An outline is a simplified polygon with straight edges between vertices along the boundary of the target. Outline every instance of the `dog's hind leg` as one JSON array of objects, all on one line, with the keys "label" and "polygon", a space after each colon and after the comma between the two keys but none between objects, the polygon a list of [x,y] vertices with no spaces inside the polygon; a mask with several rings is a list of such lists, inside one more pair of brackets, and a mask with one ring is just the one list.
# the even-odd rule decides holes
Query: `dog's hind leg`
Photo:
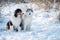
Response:
[{"label": "dog's hind leg", "polygon": [[7,28],[8,30],[12,27],[9,27],[13,25],[11,21],[10,20],[7,24]]}]

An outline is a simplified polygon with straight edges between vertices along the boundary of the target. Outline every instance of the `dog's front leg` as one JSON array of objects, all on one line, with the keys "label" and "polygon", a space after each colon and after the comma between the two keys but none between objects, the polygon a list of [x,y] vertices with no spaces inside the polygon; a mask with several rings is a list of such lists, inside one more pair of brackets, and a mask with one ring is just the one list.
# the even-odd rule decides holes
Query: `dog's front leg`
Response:
[{"label": "dog's front leg", "polygon": [[26,26],[26,30],[29,31],[31,30],[31,25],[30,24]]},{"label": "dog's front leg", "polygon": [[18,27],[18,31],[21,31],[21,27],[19,25]]},{"label": "dog's front leg", "polygon": [[24,31],[26,31],[26,25],[24,25]]}]

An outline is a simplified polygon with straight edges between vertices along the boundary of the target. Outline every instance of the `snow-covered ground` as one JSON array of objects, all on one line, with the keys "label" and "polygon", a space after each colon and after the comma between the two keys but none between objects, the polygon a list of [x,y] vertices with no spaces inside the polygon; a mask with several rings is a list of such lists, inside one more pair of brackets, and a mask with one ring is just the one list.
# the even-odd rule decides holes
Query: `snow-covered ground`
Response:
[{"label": "snow-covered ground", "polygon": [[[39,11],[34,11],[33,16],[32,24],[31,27],[31,31],[27,31],[23,32],[23,31],[18,32],[10,31],[6,31],[0,30],[0,40],[60,40],[60,22],[58,20],[57,21],[55,17],[57,16],[51,16],[58,12],[54,11],[53,9],[52,11],[50,10],[46,11],[38,10]],[[9,19],[9,18],[11,15],[10,11],[8,10],[7,9],[9,9],[9,6],[5,7],[1,10],[3,11],[5,8],[6,10],[3,12],[2,11],[3,17],[4,15],[3,20],[1,17],[0,21],[1,20],[4,22],[0,22],[0,29],[2,29],[6,27],[6,24]],[[17,6],[16,7],[14,6],[10,8],[12,9],[11,11],[15,10],[13,9],[16,8]],[[11,6],[14,5],[16,4],[12,4]],[[23,6],[23,8],[24,8],[24,7]]]}]

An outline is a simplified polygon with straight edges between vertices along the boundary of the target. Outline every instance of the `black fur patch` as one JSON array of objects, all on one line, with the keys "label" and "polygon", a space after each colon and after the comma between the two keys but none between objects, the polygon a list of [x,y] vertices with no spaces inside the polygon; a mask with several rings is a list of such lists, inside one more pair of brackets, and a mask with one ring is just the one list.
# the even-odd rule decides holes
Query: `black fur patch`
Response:
[{"label": "black fur patch", "polygon": [[7,22],[7,29],[9,29],[11,28],[9,27],[13,25],[11,21]]},{"label": "black fur patch", "polygon": [[23,20],[22,19],[20,26],[22,31],[23,29],[24,31],[24,27]]},{"label": "black fur patch", "polygon": [[29,11],[33,12],[33,10],[31,9],[27,9],[26,12],[30,12]]}]

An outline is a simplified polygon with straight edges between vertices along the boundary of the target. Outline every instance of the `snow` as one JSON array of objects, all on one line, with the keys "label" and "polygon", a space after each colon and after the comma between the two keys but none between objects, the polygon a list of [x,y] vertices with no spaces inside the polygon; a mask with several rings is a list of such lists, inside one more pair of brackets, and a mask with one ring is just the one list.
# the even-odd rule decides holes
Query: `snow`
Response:
[{"label": "snow", "polygon": [[[2,10],[4,10],[4,12],[1,13],[6,16],[4,16],[4,19],[2,19],[3,21],[2,23],[0,23],[0,28],[1,30],[0,30],[0,40],[60,40],[60,22],[55,18],[57,16],[53,14],[57,14],[58,15],[57,13],[59,13],[59,11],[49,10],[48,11],[45,11],[45,10],[37,10],[37,11],[34,11],[34,13],[33,13],[33,20],[32,20],[31,31],[19,31],[19,32],[15,32],[15,31],[5,31],[1,29],[4,29],[6,27],[6,24],[8,21],[10,16],[11,17],[12,14],[10,13],[10,11],[14,11],[16,8],[19,8],[20,6],[16,6],[16,5],[15,6],[12,6],[12,5],[14,5],[14,4],[11,5],[10,3],[10,6],[11,6],[11,10],[9,11],[8,9],[10,8],[8,8],[9,6],[6,7],[3,7],[3,9]],[[4,9],[6,9],[5,11]],[[23,7],[24,10],[24,7]],[[12,13],[14,13],[12,12]],[[18,4],[17,4],[18,5]],[[8,11],[7,10],[8,10]],[[0,20],[1,20],[1,19]]]}]

